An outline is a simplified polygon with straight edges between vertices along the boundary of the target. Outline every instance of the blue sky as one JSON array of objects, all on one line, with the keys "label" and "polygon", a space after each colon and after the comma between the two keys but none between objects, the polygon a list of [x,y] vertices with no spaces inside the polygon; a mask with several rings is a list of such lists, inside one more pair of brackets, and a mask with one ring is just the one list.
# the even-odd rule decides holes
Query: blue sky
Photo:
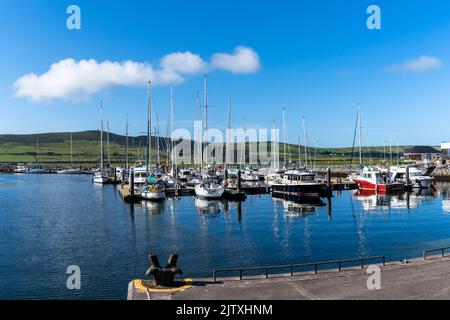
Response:
[{"label": "blue sky", "polygon": [[[209,65],[215,53],[234,54],[235,47],[244,46],[259,56],[259,68],[246,72],[236,73],[218,68],[208,68],[209,84],[210,126],[221,128],[226,125],[228,95],[233,97],[233,124],[240,127],[244,116],[248,127],[269,128],[274,119],[280,125],[282,108],[286,108],[287,128],[291,143],[302,133],[301,117],[305,116],[308,124],[310,144],[331,147],[351,145],[357,105],[361,103],[367,145],[383,145],[389,138],[394,144],[437,144],[450,139],[448,121],[450,114],[450,48],[450,3],[446,0],[420,1],[382,1],[378,0],[316,1],[117,1],[88,0],[56,1],[3,0],[0,16],[0,38],[3,46],[0,52],[0,133],[24,133],[89,130],[99,128],[99,102],[103,99],[105,114],[114,132],[123,133],[128,113],[132,135],[145,132],[146,92],[145,83],[106,85],[80,97],[49,97],[34,101],[27,95],[17,96],[16,80],[31,73],[39,77],[49,71],[51,65],[66,59],[83,60],[94,59],[99,64],[106,60],[116,64],[127,60],[158,68],[163,57],[176,52],[190,52]],[[195,116],[195,89],[203,84],[202,72],[183,73],[183,82],[174,85],[176,122],[178,127],[189,127]],[[160,80],[154,87],[154,111],[159,113],[161,131],[165,133],[169,107],[169,86]],[[366,26],[366,9],[371,4],[378,4],[382,13],[382,30],[368,30]],[[66,9],[71,3],[81,7],[82,30],[68,30],[66,26]],[[27,88],[39,96],[42,87],[28,84]],[[61,83],[51,83],[61,90]],[[97,73],[92,75],[91,79],[101,76]]]}]

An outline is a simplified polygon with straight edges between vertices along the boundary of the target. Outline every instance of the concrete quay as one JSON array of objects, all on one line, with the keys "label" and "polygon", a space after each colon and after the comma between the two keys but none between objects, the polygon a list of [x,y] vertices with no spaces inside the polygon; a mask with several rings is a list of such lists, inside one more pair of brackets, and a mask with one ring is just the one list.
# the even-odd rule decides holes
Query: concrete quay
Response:
[{"label": "concrete quay", "polygon": [[198,279],[188,280],[187,285],[183,289],[166,292],[145,292],[142,287],[138,288],[133,281],[129,284],[128,300],[436,300],[445,300],[450,299],[450,257],[443,257],[432,256],[428,260],[416,259],[406,262],[395,262],[387,263],[385,267],[380,266],[381,286],[380,290],[368,290],[367,281],[372,274],[368,274],[366,269],[354,268],[346,269],[341,272],[334,270],[327,270],[321,271],[316,275],[310,272],[299,273],[292,277],[285,275],[272,275],[268,280],[262,277],[246,278],[241,281],[231,278],[226,279],[222,278],[215,283],[210,279]]}]

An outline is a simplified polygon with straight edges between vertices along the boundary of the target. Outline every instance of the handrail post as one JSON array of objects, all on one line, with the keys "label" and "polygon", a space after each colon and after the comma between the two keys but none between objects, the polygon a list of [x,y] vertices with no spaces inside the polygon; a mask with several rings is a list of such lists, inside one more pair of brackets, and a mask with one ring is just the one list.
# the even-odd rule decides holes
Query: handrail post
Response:
[{"label": "handrail post", "polygon": [[240,274],[240,280],[242,280],[243,279],[242,270],[243,269],[239,270]]},{"label": "handrail post", "polygon": [[383,258],[383,266],[386,266],[386,259],[384,255]]},{"label": "handrail post", "polygon": [[265,269],[266,275],[266,279],[270,278],[269,277],[269,272],[268,268]]},{"label": "handrail post", "polygon": [[290,268],[291,278],[294,274],[293,273],[293,267],[294,266],[290,265]]}]

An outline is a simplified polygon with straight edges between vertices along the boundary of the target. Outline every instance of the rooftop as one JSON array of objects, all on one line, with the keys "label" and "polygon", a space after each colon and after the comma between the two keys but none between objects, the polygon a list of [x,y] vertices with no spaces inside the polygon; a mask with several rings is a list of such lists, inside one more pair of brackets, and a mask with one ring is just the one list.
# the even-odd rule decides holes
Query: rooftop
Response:
[{"label": "rooftop", "polygon": [[407,149],[405,149],[404,153],[407,154],[438,154],[441,152],[430,146],[415,146],[415,147]]}]

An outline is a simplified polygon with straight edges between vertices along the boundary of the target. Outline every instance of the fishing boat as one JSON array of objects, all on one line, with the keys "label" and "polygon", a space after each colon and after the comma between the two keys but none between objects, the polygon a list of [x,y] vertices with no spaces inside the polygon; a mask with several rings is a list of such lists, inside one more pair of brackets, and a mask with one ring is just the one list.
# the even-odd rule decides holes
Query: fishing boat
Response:
[{"label": "fishing boat", "polygon": [[325,189],[327,185],[323,183],[316,180],[316,174],[312,172],[305,170],[289,170],[282,174],[281,180],[276,182],[272,183],[272,196],[286,199],[290,198],[313,197],[320,197]]},{"label": "fishing boat", "polygon": [[[214,175],[208,175],[204,177],[201,175],[201,182],[195,186],[195,192],[196,196],[202,199],[218,199],[222,197],[225,191],[225,189],[220,182],[218,177]],[[207,132],[207,117],[208,99],[208,95],[207,76],[205,75],[205,84],[204,106],[205,110],[204,113],[205,117],[204,120],[204,124],[205,132]],[[202,170],[203,168],[203,147],[202,148]],[[203,146],[203,140],[201,145]]]},{"label": "fishing boat", "polygon": [[92,180],[94,184],[106,184],[110,182],[110,179],[107,173],[104,168],[104,163],[103,136],[103,111],[102,102],[101,104],[101,115],[102,113],[101,120],[101,125],[100,146],[100,167],[98,171],[96,171]]},{"label": "fishing boat", "polygon": [[165,193],[164,188],[162,183],[156,179],[151,175],[152,171],[152,159],[151,155],[152,143],[151,138],[152,118],[152,90],[151,83],[149,80],[148,85],[148,111],[147,134],[147,150],[146,179],[146,183],[142,188],[140,193],[142,198],[146,200],[153,201],[161,201],[165,199]]},{"label": "fishing boat", "polygon": [[[392,174],[389,169],[376,167],[377,166],[364,166],[362,160],[362,116],[361,109],[359,106],[358,109],[355,127],[353,149],[355,144],[357,129],[359,133],[359,160],[360,170],[355,173],[350,174],[349,179],[358,185],[358,190],[373,191],[380,193],[390,193],[403,191],[405,184],[400,182],[397,182],[393,179]],[[353,151],[352,153],[352,161],[353,159]]]},{"label": "fishing boat", "polygon": [[[424,175],[420,169],[416,166],[395,166],[389,168],[392,173],[392,178],[396,181],[404,184],[411,185],[412,188],[423,189],[428,189],[432,187],[434,180],[434,178],[430,176]],[[409,179],[407,178],[409,173]]]},{"label": "fishing boat", "polygon": [[364,166],[359,173],[350,176],[351,181],[355,182],[360,190],[369,190],[378,192],[383,193],[389,193],[403,191],[405,184],[400,182],[396,182],[392,175],[390,171],[386,169],[382,169],[378,167],[372,167]]}]

